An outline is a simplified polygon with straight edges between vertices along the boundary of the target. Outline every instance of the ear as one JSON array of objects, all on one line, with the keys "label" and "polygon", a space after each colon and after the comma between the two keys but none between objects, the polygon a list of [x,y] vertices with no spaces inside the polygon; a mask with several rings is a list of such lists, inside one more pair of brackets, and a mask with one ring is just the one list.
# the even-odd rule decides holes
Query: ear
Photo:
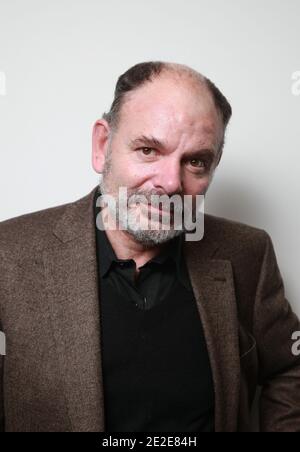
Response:
[{"label": "ear", "polygon": [[104,165],[106,152],[108,147],[109,142],[110,128],[106,120],[101,119],[96,121],[93,128],[92,141],[92,165],[94,169],[97,173],[102,173]]}]

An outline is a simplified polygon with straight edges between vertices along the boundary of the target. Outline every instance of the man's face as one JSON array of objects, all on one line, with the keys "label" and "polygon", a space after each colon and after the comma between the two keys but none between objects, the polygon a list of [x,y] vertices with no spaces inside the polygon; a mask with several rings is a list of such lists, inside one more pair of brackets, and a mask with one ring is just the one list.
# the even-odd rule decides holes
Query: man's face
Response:
[{"label": "man's face", "polygon": [[[119,187],[126,187],[128,191],[128,196],[139,194],[149,196],[153,194],[172,196],[176,194],[181,196],[205,194],[211,181],[218,158],[218,152],[222,138],[223,130],[222,121],[206,88],[168,76],[163,76],[150,83],[146,84],[130,94],[122,108],[119,125],[112,138],[109,153],[109,160],[104,164],[103,181],[101,185],[102,192],[117,195]],[[149,231],[142,233],[130,231],[141,242],[162,243],[180,234],[180,231]]]}]

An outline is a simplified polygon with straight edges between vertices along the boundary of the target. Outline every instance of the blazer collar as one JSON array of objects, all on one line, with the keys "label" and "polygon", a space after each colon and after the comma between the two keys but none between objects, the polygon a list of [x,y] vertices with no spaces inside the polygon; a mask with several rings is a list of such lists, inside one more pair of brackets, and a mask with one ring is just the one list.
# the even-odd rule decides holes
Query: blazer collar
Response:
[{"label": "blazer collar", "polygon": [[186,260],[199,314],[202,322],[211,364],[215,390],[215,426],[216,432],[237,432],[240,389],[240,367],[239,350],[238,319],[232,266],[230,261],[211,257],[216,253],[218,246],[207,230],[202,241],[195,246],[195,242],[186,242],[185,251]]}]

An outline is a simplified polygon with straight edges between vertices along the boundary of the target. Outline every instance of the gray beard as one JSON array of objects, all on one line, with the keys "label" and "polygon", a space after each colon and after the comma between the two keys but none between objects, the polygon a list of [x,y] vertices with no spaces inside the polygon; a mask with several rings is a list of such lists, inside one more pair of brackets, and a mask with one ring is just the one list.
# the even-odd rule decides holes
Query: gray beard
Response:
[{"label": "gray beard", "polygon": [[[158,245],[161,245],[181,235],[185,232],[183,229],[179,230],[170,228],[165,230],[159,229],[156,230],[152,229],[145,229],[133,227],[134,220],[129,211],[127,221],[120,216],[120,210],[118,196],[116,199],[116,211],[111,212],[114,218],[116,218],[117,225],[122,226],[123,230],[124,230],[132,236],[134,240],[142,245],[147,248],[151,248]],[[111,194],[111,190],[107,187],[106,180],[107,172],[107,168],[105,168],[100,182],[99,184],[99,188],[102,195],[107,195]],[[131,196],[141,194],[140,193],[131,193]]]}]

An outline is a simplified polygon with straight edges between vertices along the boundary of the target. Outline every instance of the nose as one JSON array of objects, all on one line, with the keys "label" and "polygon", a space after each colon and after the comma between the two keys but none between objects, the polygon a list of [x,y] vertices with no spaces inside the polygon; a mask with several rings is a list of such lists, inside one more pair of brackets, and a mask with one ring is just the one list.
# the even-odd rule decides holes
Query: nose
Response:
[{"label": "nose", "polygon": [[175,159],[171,161],[171,159],[165,158],[164,161],[159,162],[155,176],[153,180],[154,187],[157,189],[162,189],[165,194],[169,195],[177,194],[182,192],[182,181],[181,168],[180,163],[175,160]]}]

